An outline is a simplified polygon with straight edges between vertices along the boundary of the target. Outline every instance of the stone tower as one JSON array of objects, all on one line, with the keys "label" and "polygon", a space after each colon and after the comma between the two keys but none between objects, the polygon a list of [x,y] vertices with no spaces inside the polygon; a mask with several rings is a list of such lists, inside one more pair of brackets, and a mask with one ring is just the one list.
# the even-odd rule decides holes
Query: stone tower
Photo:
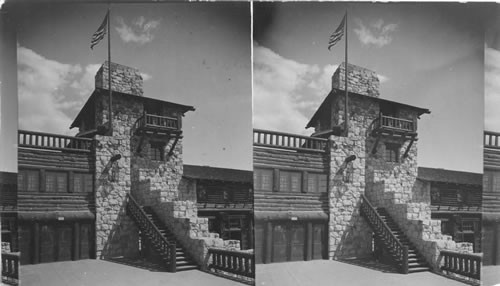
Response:
[{"label": "stone tower", "polygon": [[71,127],[79,127],[79,136],[93,137],[97,141],[95,153],[96,247],[97,257],[138,256],[138,230],[125,211],[126,196],[130,193],[142,204],[152,204],[153,197],[158,200],[169,201],[177,197],[178,187],[182,173],[182,117],[188,111],[194,111],[193,107],[150,98],[143,96],[143,80],[138,70],[115,63],[111,63],[112,87],[112,133],[103,134],[101,126],[106,126],[109,121],[108,66],[106,61],[95,76],[95,90],[73,123]]},{"label": "stone tower", "polygon": [[379,95],[379,81],[375,72],[353,65],[348,65],[348,106],[349,122],[347,135],[345,131],[345,100],[344,77],[345,65],[343,62],[332,77],[332,89],[307,125],[316,128],[313,137],[331,138],[332,143],[330,149],[330,178],[329,205],[330,211],[329,234],[329,249],[330,257],[361,256],[368,255],[371,251],[371,229],[359,214],[360,198],[363,193],[375,207],[385,207],[430,262],[435,261],[437,241],[443,239],[440,230],[440,221],[431,221],[430,198],[417,179],[417,120],[423,114],[431,112],[426,109],[383,99]]}]

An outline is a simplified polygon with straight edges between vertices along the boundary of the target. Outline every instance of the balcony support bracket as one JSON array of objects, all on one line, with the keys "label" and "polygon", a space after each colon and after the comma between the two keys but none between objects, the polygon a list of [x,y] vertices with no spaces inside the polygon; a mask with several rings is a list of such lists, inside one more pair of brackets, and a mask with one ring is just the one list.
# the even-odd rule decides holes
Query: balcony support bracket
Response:
[{"label": "balcony support bracket", "polygon": [[381,134],[380,133],[376,133],[376,140],[371,152],[373,155],[376,154],[378,145],[381,137]]},{"label": "balcony support bracket", "polygon": [[410,150],[412,146],[414,141],[415,141],[416,137],[415,135],[411,137],[411,140],[407,147],[403,156],[403,158],[407,158],[408,156],[409,150]]},{"label": "balcony support bracket", "polygon": [[180,134],[179,134],[175,136],[174,141],[167,155],[168,157],[172,156],[176,145],[179,139],[182,138]]}]

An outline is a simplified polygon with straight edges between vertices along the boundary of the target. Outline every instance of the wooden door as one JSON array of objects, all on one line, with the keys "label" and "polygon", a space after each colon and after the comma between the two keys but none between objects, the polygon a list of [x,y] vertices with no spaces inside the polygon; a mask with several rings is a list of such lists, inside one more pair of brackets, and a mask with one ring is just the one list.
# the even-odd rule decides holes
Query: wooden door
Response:
[{"label": "wooden door", "polygon": [[20,261],[21,265],[24,265],[33,263],[33,249],[32,230],[32,226],[30,225],[20,225],[19,228],[19,249],[21,253]]},{"label": "wooden door", "polygon": [[305,244],[306,238],[305,224],[301,223],[291,223],[289,229],[289,233],[288,237],[289,243],[289,261],[301,261],[305,260]]},{"label": "wooden door", "polygon": [[58,246],[57,249],[57,261],[64,261],[71,260],[72,258],[72,253],[73,235],[72,226],[67,224],[62,224],[58,226],[57,231]]},{"label": "wooden door", "polygon": [[264,251],[264,247],[266,239],[265,236],[265,224],[261,223],[256,223],[255,226],[254,230],[255,240],[255,262],[256,264],[265,262],[264,261],[265,254]]},{"label": "wooden door", "polygon": [[319,224],[313,224],[312,231],[312,259],[324,259],[326,251],[326,225],[323,223]]},{"label": "wooden door", "polygon": [[90,224],[82,224],[80,227],[80,259],[88,259],[93,257],[91,252],[93,243],[92,236],[93,238],[92,225]]},{"label": "wooden door", "polygon": [[273,244],[273,248],[271,262],[279,262],[288,261],[288,247],[287,247],[289,239],[288,234],[288,229],[287,224],[282,223],[278,223],[273,226],[272,240]]},{"label": "wooden door", "polygon": [[34,239],[40,239],[40,263],[52,262],[56,261],[56,233],[55,231],[56,229],[54,224],[42,224],[40,228],[40,238],[35,237]]}]

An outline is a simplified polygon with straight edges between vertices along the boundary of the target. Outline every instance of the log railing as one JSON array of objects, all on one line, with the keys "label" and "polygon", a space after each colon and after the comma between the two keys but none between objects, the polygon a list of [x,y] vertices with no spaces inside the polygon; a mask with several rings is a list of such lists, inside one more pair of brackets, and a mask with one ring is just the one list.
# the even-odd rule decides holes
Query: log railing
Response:
[{"label": "log railing", "polygon": [[89,138],[76,137],[61,135],[31,131],[19,130],[18,133],[18,140],[19,147],[24,147],[41,149],[58,150],[78,152],[90,152],[93,148],[94,144],[94,140]]},{"label": "log railing", "polygon": [[391,251],[394,256],[396,263],[401,264],[400,271],[404,274],[408,274],[408,246],[403,245],[399,240],[392,232],[388,225],[385,223],[376,210],[370,203],[364,194],[362,194],[361,215],[364,216],[374,231]]},{"label": "log railing", "polygon": [[148,114],[144,114],[144,116],[139,119],[139,127],[142,128],[152,128],[161,129],[176,130],[180,130],[179,120],[178,118],[163,116]]},{"label": "log railing", "polygon": [[2,255],[2,280],[8,283],[17,285],[19,280],[19,259],[20,255],[17,251],[17,253],[2,252],[1,257]]},{"label": "log railing", "polygon": [[482,256],[477,254],[464,253],[460,253],[446,250],[441,250],[439,259],[444,263],[441,267],[441,271],[451,272],[463,276],[475,279],[480,280],[481,266]]},{"label": "log railing", "polygon": [[167,240],[153,222],[149,219],[144,211],[130,194],[127,194],[128,201],[126,205],[128,214],[136,223],[140,230],[150,241],[152,245],[156,248],[159,253],[167,262],[169,272],[176,272],[176,244]]},{"label": "log railing", "polygon": [[225,250],[221,249],[209,248],[208,251],[209,258],[211,255],[211,262],[208,266],[208,270],[212,269],[252,279],[256,278],[255,277],[255,271],[254,254],[245,252]]},{"label": "log railing", "polygon": [[298,150],[318,152],[326,152],[326,148],[328,143],[328,139],[305,136],[280,132],[257,129],[254,129],[253,134],[253,140],[254,146],[270,147],[294,150]]},{"label": "log railing", "polygon": [[488,131],[484,131],[484,147],[488,148],[499,149],[500,149],[500,133]]},{"label": "log railing", "polygon": [[381,113],[380,113],[378,118],[376,119],[375,124],[375,129],[385,129],[398,131],[411,132],[416,132],[416,125],[414,121],[405,119],[387,116],[386,116]]}]

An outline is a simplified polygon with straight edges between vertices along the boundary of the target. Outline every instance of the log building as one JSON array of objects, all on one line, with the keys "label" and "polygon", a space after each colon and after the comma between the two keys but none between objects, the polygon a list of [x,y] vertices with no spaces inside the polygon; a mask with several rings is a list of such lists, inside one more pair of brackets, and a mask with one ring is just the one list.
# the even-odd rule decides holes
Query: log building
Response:
[{"label": "log building", "polygon": [[483,231],[482,229],[483,237],[482,243],[483,257],[483,265],[500,265],[500,133],[484,131],[484,163],[483,186],[483,214],[482,219]]},{"label": "log building", "polygon": [[346,118],[344,80],[345,64],[341,64],[332,77],[332,88],[305,128],[314,127],[312,136],[303,136],[274,131],[254,129],[254,174],[255,254],[257,263],[320,259],[339,259],[374,255],[373,251],[388,258],[404,273],[438,269],[439,252],[444,249],[473,251],[470,243],[455,243],[450,236],[441,234],[441,221],[432,219],[431,197],[427,183],[418,179],[417,152],[418,131],[417,124],[419,117],[431,112],[427,109],[379,98],[379,81],[375,72],[355,65],[348,65],[348,118]]},{"label": "log building", "polygon": [[[228,218],[232,224],[233,216],[221,216],[229,203],[234,207],[235,202],[215,197],[216,209],[208,209],[202,200],[197,203],[197,190],[189,187],[196,184],[210,188],[215,184],[230,191],[230,197],[245,199],[245,205],[239,208],[237,214],[242,218],[240,222],[248,228],[251,203],[247,198],[252,186],[248,178],[229,178],[236,170],[222,178],[197,176],[196,165],[184,168],[182,152],[183,138],[182,120],[187,113],[194,111],[194,107],[143,96],[143,80],[138,70],[111,62],[112,102],[110,107],[108,79],[109,63],[105,62],[95,76],[95,89],[73,122],[70,127],[79,129],[76,137],[21,130],[19,132],[19,164],[17,206],[20,242],[21,262],[25,264],[92,258],[103,259],[120,256],[134,258],[144,255],[161,262],[172,272],[206,267],[208,248],[240,249],[240,243],[249,248],[248,229],[243,230],[242,224],[238,234],[226,231],[214,232],[210,225],[213,215],[217,220],[211,224],[218,224],[221,217]],[[198,215],[198,207],[203,210],[204,215]]]}]

